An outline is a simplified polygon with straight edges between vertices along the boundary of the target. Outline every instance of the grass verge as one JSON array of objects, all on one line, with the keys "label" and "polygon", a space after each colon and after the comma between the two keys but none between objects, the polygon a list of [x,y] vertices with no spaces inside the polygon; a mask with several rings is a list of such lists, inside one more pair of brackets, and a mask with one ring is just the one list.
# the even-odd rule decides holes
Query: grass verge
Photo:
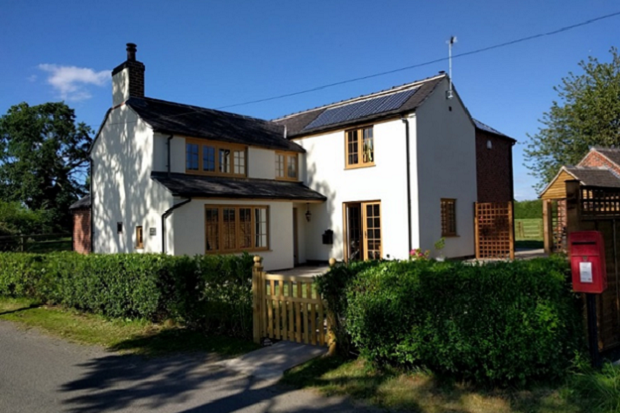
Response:
[{"label": "grass verge", "polygon": [[108,319],[100,316],[63,308],[44,306],[31,299],[1,297],[0,302],[0,320],[13,321],[29,327],[35,327],[49,334],[84,344],[99,345],[111,350],[151,356],[156,356],[181,352],[205,351],[212,352],[224,357],[232,357],[258,348],[254,343],[233,338],[217,336],[208,336],[203,333],[173,326],[168,327],[141,320]]},{"label": "grass verge", "polygon": [[479,389],[471,385],[440,378],[428,372],[403,372],[395,370],[376,370],[361,360],[350,361],[335,357],[313,360],[287,372],[282,380],[283,383],[300,388],[313,388],[325,395],[343,395],[366,401],[380,407],[426,413],[446,412],[475,413],[481,412],[510,413],[536,412],[543,413],[603,413],[620,412],[620,368],[608,365],[600,372],[590,371],[571,374],[564,383],[535,386],[529,390],[509,389]]}]

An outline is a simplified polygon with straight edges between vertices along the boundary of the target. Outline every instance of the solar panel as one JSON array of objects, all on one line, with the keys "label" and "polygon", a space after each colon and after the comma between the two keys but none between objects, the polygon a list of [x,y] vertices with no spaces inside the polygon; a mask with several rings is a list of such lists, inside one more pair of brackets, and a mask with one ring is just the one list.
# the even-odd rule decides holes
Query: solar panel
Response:
[{"label": "solar panel", "polygon": [[363,118],[370,115],[378,114],[400,108],[419,88],[413,89],[388,95],[349,104],[335,108],[331,108],[326,110],[303,129],[307,130],[330,125],[357,119]]}]

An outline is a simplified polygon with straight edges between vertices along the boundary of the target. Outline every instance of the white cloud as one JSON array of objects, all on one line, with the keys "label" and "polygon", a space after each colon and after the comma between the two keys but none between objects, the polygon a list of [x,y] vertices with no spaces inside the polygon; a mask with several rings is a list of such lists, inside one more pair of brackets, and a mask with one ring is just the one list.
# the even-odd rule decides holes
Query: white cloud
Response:
[{"label": "white cloud", "polygon": [[104,86],[111,80],[111,75],[109,70],[105,70],[97,72],[89,68],[81,68],[73,66],[61,66],[53,64],[40,64],[38,68],[50,74],[47,81],[59,94],[62,99],[72,101],[76,101],[88,99],[92,96],[88,89],[88,86]]}]

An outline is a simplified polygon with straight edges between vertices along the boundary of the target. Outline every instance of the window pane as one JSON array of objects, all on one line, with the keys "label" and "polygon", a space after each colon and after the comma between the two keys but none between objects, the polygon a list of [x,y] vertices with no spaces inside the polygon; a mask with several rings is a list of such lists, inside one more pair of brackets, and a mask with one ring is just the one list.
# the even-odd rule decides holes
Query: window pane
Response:
[{"label": "window pane", "polygon": [[284,155],[276,154],[276,163],[275,165],[276,177],[284,177]]},{"label": "window pane", "polygon": [[239,208],[240,236],[240,248],[252,248],[252,217],[251,208]]},{"label": "window pane", "polygon": [[198,161],[199,157],[198,153],[199,147],[197,144],[188,143],[186,146],[186,170],[198,170]]},{"label": "window pane", "polygon": [[349,165],[353,165],[357,164],[359,160],[358,155],[358,140],[357,131],[347,131],[347,149],[348,153],[347,164]]},{"label": "window pane", "polygon": [[219,152],[219,172],[226,173],[231,173],[231,150],[227,149],[220,149]]},{"label": "window pane", "polygon": [[267,208],[255,208],[255,248],[267,248]]},{"label": "window pane", "polygon": [[203,146],[203,171],[207,171],[214,172],[215,170],[215,148],[211,146]]},{"label": "window pane", "polygon": [[219,250],[219,208],[209,208],[205,210],[205,215],[206,247],[206,251],[215,251]]},{"label": "window pane", "polygon": [[373,131],[372,127],[363,129],[363,163],[370,163],[374,162],[374,148]]},{"label": "window pane", "polygon": [[288,156],[287,173],[288,178],[297,178],[297,156]]},{"label": "window pane", "polygon": [[236,174],[240,174],[245,175],[245,150],[240,150],[242,151],[234,151],[234,173]]},{"label": "window pane", "polygon": [[222,212],[223,212],[223,217],[222,240],[223,244],[222,249],[227,250],[236,249],[236,212],[235,208],[224,208]]}]

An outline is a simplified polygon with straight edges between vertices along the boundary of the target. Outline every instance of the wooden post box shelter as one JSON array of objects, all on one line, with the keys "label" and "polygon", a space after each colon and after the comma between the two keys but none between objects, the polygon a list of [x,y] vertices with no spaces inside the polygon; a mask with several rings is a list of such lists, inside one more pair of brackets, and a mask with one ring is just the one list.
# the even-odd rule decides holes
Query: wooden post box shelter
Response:
[{"label": "wooden post box shelter", "polygon": [[543,191],[540,196],[543,201],[545,252],[567,252],[567,235],[572,232],[594,230],[602,233],[605,250],[605,259],[608,288],[598,296],[596,302],[599,337],[599,351],[605,351],[615,349],[620,347],[620,220],[620,175],[609,168],[580,166],[576,167],[562,167],[554,179]]}]

